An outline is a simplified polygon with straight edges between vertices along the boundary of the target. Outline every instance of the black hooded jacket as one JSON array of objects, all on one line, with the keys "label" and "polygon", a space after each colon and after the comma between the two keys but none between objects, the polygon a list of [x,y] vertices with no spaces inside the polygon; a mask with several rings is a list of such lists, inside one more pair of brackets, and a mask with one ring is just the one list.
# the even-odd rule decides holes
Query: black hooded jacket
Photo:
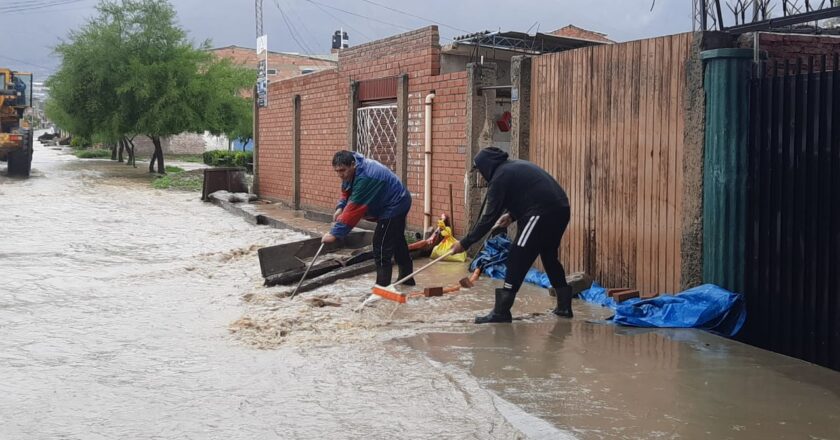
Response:
[{"label": "black hooded jacket", "polygon": [[495,147],[489,147],[480,151],[474,158],[474,166],[489,183],[483,214],[477,224],[461,241],[462,246],[467,249],[487,234],[501,215],[506,211],[516,220],[536,215],[544,215],[557,212],[562,208],[570,207],[566,193],[553,177],[541,168],[529,161],[517,160],[508,160],[508,154],[502,150]]}]

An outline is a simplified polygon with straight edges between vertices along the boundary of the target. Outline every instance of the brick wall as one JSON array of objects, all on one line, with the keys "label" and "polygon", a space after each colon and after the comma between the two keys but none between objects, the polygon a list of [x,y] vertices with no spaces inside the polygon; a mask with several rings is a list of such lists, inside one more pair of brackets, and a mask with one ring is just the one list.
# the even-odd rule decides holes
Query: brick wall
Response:
[{"label": "brick wall", "polygon": [[449,185],[452,184],[456,226],[461,233],[465,225],[463,180],[465,159],[466,71],[440,75],[440,47],[437,27],[433,26],[343,50],[339,54],[338,69],[272,83],[269,87],[269,106],[260,111],[259,184],[261,197],[292,203],[292,154],[293,98],[295,94],[301,95],[301,207],[322,212],[332,212],[339,194],[339,181],[331,166],[331,158],[335,151],[347,148],[350,82],[405,74],[409,76],[408,122],[408,157],[406,183],[413,197],[413,206],[407,221],[412,229],[419,230],[423,224],[424,98],[433,89],[437,95],[433,108],[433,144],[432,213],[436,215],[449,209]]},{"label": "brick wall", "polygon": [[[822,55],[826,55],[827,68],[833,68],[833,55],[840,52],[840,37],[836,36],[769,33],[761,33],[759,43],[760,49],[768,54],[768,65],[773,65],[776,61],[783,63],[787,60],[795,61],[800,58],[805,65],[809,62],[809,58],[813,56],[816,65],[820,66]],[[739,39],[739,46],[749,48],[753,47],[753,34],[746,34]]]}]

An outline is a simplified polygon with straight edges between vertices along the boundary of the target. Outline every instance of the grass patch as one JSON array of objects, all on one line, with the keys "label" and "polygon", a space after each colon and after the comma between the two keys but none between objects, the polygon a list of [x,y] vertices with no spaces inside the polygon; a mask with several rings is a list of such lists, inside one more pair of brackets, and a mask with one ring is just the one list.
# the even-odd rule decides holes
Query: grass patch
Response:
[{"label": "grass patch", "polygon": [[184,171],[184,169],[176,166],[172,166],[166,165],[165,168],[166,173],[179,173]]},{"label": "grass patch", "polygon": [[[158,189],[165,189],[185,191],[201,191],[203,183],[203,170],[174,172],[155,178],[151,183],[153,188]],[[170,172],[169,167],[167,167],[167,171]]]},{"label": "grass patch", "polygon": [[83,159],[104,158],[111,158],[111,151],[108,149],[83,149],[81,150],[74,150],[73,154],[79,158]]},{"label": "grass patch", "polygon": [[199,154],[172,154],[164,156],[166,160],[170,160],[177,161],[195,163],[203,163],[203,155]]}]

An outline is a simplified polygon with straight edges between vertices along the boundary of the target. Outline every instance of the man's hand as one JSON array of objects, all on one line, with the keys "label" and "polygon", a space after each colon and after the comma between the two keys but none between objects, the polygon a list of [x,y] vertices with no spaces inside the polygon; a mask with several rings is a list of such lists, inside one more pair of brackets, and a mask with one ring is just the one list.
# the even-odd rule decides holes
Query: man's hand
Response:
[{"label": "man's hand", "polygon": [[333,217],[333,221],[337,221],[338,217],[342,214],[343,210],[343,208],[337,208],[335,212]]},{"label": "man's hand", "polygon": [[333,243],[337,241],[336,237],[329,233],[326,233],[322,238],[322,243],[324,244],[328,244]]},{"label": "man's hand", "polygon": [[458,254],[464,252],[465,250],[461,244],[460,240],[459,242],[455,243],[452,248],[453,254]]},{"label": "man's hand", "polygon": [[507,213],[505,213],[499,218],[493,228],[493,229],[500,228],[507,228],[513,221],[512,217]]}]

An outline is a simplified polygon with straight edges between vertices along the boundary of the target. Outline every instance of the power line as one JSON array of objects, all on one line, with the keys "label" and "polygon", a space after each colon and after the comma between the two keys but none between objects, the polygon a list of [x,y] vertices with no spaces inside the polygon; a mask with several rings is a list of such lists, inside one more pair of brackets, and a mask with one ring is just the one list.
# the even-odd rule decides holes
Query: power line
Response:
[{"label": "power line", "polygon": [[9,57],[5,55],[0,55],[0,58],[6,59],[13,62],[25,64],[30,66],[39,68],[44,69],[49,71],[53,70],[53,67],[48,67],[41,65],[10,57]]},{"label": "power line", "polygon": [[28,11],[40,10],[62,5],[77,3],[88,0],[50,0],[46,1],[34,1],[26,3],[10,4],[4,6],[0,6],[0,12],[5,13],[10,13]]},{"label": "power line", "polygon": [[430,22],[453,30],[465,33],[471,33],[469,31],[462,29],[431,19],[423,17],[404,11],[385,5],[375,2],[371,0],[361,0],[367,3],[378,6],[397,13],[411,17]]},{"label": "power line", "polygon": [[278,0],[273,1],[279,10],[281,14],[282,20],[286,23],[289,33],[293,40],[297,43],[298,47],[302,50],[308,55],[312,55],[312,51],[307,44],[301,42],[302,36],[300,41],[297,37],[299,34],[288,19],[284,11],[280,5]]},{"label": "power line", "polygon": [[314,5],[323,12],[332,18],[340,24],[345,27],[357,33],[368,40],[372,40],[372,38],[356,28],[348,24],[331,13],[322,7],[317,3],[309,1]]},{"label": "power line", "polygon": [[[290,19],[295,22],[301,26],[308,37],[310,41],[314,41],[316,42],[320,40],[316,35],[318,33],[313,33],[307,28],[305,24],[305,20],[301,19],[297,14],[294,9],[287,8],[287,13]],[[315,43],[317,48],[319,43]],[[304,33],[298,33],[302,36]]]},{"label": "power line", "polygon": [[409,28],[385,21],[369,17],[349,11],[332,6],[327,5],[317,2],[313,0],[304,0],[312,4],[319,5],[325,7],[342,12],[346,14],[366,19],[371,21],[390,26],[404,30],[413,30]]}]

